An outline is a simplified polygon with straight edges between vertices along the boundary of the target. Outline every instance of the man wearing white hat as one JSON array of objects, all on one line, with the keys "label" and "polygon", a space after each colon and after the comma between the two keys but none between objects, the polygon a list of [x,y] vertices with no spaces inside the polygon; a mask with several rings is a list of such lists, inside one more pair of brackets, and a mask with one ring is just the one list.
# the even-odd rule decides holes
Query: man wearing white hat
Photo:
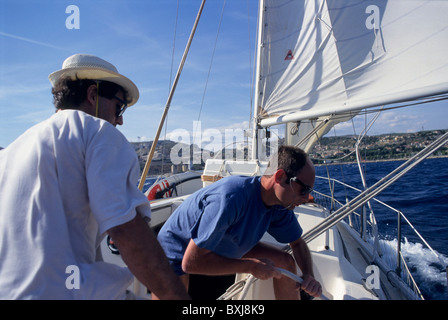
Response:
[{"label": "man wearing white hat", "polygon": [[[133,280],[132,272],[148,289],[164,299],[188,299],[188,295],[176,275],[171,270],[162,249],[146,223],[150,216],[150,207],[146,198],[136,185],[139,177],[139,168],[135,151],[122,134],[114,126],[123,124],[123,112],[138,101],[139,95],[138,89],[132,81],[120,74],[113,65],[95,56],[77,54],[66,59],[61,69],[48,76],[53,87],[52,91],[57,111],[53,116],[28,130],[0,153],[0,299],[121,299],[129,297],[127,290]],[[100,241],[108,233],[113,239],[129,269],[99,261],[97,251]]]}]

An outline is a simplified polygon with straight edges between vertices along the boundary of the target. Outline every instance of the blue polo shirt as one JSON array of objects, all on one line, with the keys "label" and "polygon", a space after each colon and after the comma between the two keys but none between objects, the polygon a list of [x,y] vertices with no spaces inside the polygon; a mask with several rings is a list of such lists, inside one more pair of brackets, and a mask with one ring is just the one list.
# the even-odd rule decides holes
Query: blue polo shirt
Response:
[{"label": "blue polo shirt", "polygon": [[230,258],[241,258],[258,243],[266,231],[281,243],[289,243],[298,239],[302,234],[302,230],[293,212],[281,206],[265,207],[261,198],[261,177],[252,177],[232,176],[220,180],[207,187],[200,190],[188,197],[175,211],[170,217],[159,232],[158,239],[175,271],[179,275],[183,274],[181,267],[182,257],[191,238],[198,247],[208,249],[222,256]]}]

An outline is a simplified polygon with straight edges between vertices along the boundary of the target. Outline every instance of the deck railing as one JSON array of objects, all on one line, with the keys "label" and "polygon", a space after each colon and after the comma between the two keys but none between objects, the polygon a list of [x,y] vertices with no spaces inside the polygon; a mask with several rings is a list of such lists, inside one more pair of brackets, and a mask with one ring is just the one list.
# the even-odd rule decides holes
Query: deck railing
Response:
[{"label": "deck railing", "polygon": [[[370,201],[375,203],[375,212],[381,205],[382,216],[393,217],[397,224],[395,230],[396,247],[390,245],[391,241],[385,241],[392,239],[386,237],[378,232],[377,226],[381,225],[381,221],[377,222],[377,216],[371,211],[372,207],[366,204],[346,217],[344,220],[349,226],[359,234],[362,239],[372,245],[373,250],[378,250],[377,254],[382,258],[393,271],[397,273],[420,298],[424,298],[423,297],[410,271],[402,252],[403,224],[406,224],[420,242],[425,247],[440,260],[442,260],[437,253],[422,236],[407,218],[403,212],[373,197]],[[336,179],[316,176],[316,179],[328,181],[329,194],[325,194],[315,190],[313,196],[316,203],[329,209],[330,213],[339,209],[345,205],[343,201],[347,203],[358,194],[363,191],[344,183]],[[383,243],[379,247],[377,243]],[[339,195],[339,200],[335,195]],[[341,197],[346,197],[342,201]]]}]

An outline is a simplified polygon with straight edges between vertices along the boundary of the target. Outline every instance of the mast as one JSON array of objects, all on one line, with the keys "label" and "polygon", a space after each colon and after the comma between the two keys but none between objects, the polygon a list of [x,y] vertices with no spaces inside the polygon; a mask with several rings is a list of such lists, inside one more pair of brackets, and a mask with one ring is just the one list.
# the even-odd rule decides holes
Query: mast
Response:
[{"label": "mast", "polygon": [[257,52],[256,63],[255,86],[254,109],[252,136],[252,155],[251,160],[258,160],[258,130],[259,126],[258,122],[260,96],[264,93],[260,92],[261,72],[261,52],[263,45],[263,34],[264,18],[265,4],[265,0],[260,0],[259,3],[258,28],[257,29]]}]

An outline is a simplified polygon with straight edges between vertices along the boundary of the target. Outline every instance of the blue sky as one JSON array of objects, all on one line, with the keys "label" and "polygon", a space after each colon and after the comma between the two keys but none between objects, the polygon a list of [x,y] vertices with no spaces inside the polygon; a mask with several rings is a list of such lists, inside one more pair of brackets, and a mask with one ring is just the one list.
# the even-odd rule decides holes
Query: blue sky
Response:
[{"label": "blue sky", "polygon": [[[51,116],[54,112],[48,74],[59,69],[64,59],[75,53],[87,53],[96,55],[114,64],[120,72],[134,81],[140,89],[140,101],[125,113],[123,126],[117,128],[131,141],[153,139],[167,99],[170,86],[170,78],[174,76],[200,4],[201,0],[180,0],[175,43],[174,36],[178,0],[2,0],[0,6],[0,106],[2,113],[0,120],[0,146],[5,147],[31,126]],[[166,132],[181,128],[193,132],[193,121],[200,119],[202,129],[215,128],[220,130],[224,128],[247,127],[250,114],[252,92],[250,82],[253,62],[257,8],[257,0],[227,0],[211,71],[207,80],[223,4],[223,0],[208,0],[195,38],[170,109]],[[447,128],[448,102],[433,104],[425,108],[414,107],[389,112],[380,117],[384,124],[376,124],[369,133],[401,132]],[[67,29],[66,20],[71,14],[65,11],[70,4],[79,7],[79,29]],[[336,134],[353,133],[352,124],[337,127]],[[360,117],[354,124],[364,123],[364,117]]]}]

